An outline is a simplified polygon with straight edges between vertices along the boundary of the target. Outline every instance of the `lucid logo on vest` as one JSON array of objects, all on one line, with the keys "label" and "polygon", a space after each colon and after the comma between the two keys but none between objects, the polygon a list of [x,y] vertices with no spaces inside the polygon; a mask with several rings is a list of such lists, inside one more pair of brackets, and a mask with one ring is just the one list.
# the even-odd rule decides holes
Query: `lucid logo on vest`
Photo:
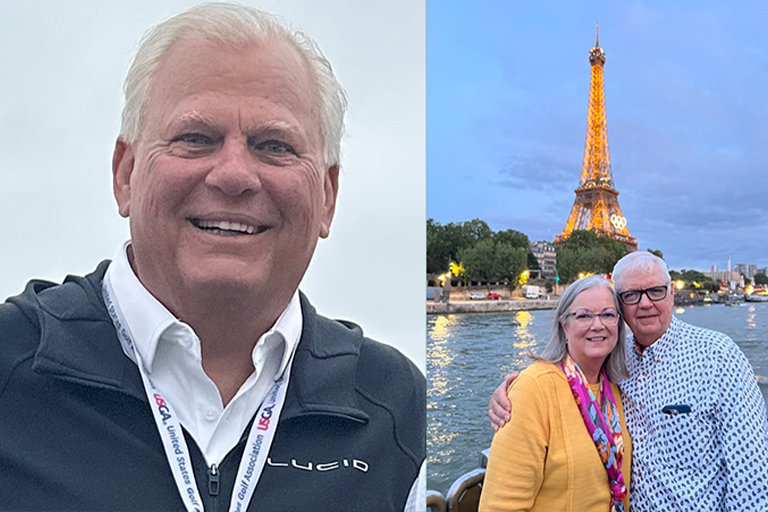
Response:
[{"label": "lucid logo on vest", "polygon": [[353,469],[366,473],[370,467],[367,462],[357,459],[344,459],[335,461],[316,463],[310,461],[298,463],[295,458],[288,462],[277,462],[268,457],[267,461],[267,465],[274,467],[294,468],[299,470],[308,471],[317,471],[322,472],[331,471],[339,469]]}]

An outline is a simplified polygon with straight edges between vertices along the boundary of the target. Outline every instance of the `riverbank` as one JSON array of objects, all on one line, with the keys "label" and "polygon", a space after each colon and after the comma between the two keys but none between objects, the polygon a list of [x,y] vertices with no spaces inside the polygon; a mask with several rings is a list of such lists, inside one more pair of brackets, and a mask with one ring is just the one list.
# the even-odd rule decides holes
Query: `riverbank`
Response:
[{"label": "riverbank", "polygon": [[491,300],[469,301],[451,301],[446,303],[427,301],[427,314],[485,313],[509,312],[535,310],[540,310],[555,309],[558,303],[558,299],[540,299],[536,300],[524,299],[511,299],[507,300]]}]

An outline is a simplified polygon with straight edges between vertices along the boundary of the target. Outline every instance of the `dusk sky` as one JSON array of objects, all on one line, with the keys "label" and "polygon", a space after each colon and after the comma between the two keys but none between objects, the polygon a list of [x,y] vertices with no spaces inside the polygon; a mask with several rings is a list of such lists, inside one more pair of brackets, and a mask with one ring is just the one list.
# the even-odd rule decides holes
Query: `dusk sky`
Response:
[{"label": "dusk sky", "polygon": [[564,227],[578,187],[585,143],[590,74],[588,53],[595,43],[595,24],[599,21],[599,42],[607,57],[604,70],[608,133],[614,182],[630,234],[638,239],[640,249],[661,249],[670,268],[708,271],[713,264],[725,269],[728,261],[768,267],[768,29],[768,3],[762,2],[504,2],[430,1],[427,11],[427,214],[442,224],[481,218],[494,230],[517,229],[533,240],[552,240]]}]

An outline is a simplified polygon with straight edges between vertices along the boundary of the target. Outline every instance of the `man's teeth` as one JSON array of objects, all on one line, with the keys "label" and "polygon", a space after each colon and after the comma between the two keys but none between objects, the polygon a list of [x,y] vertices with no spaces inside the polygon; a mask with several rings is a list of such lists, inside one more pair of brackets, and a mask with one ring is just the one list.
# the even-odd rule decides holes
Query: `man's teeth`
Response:
[{"label": "man's teeth", "polygon": [[237,222],[221,221],[214,221],[198,220],[194,223],[202,229],[223,231],[247,234],[253,234],[258,230],[255,226]]}]

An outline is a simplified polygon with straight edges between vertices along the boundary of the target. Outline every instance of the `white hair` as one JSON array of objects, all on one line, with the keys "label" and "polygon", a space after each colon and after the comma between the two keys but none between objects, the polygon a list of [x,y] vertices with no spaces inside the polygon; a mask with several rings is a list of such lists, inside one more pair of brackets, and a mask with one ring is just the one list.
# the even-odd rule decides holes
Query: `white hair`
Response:
[{"label": "white hair", "polygon": [[661,271],[668,284],[671,280],[667,265],[664,260],[647,251],[635,251],[626,255],[619,260],[614,267],[612,277],[615,286],[618,291],[623,291],[620,282],[623,276],[627,273],[641,272],[645,274],[651,274],[657,268]]},{"label": "white hair", "polygon": [[324,56],[315,41],[308,36],[289,27],[275,16],[255,8],[229,3],[206,3],[191,8],[160,23],[151,29],[144,35],[127,74],[124,85],[125,103],[123,111],[120,138],[128,142],[135,142],[139,137],[148,100],[161,59],[177,41],[201,40],[222,44],[254,44],[276,39],[285,41],[295,48],[307,63],[317,87],[320,107],[321,135],[323,143],[323,155],[326,166],[339,164],[341,139],[344,132],[344,115],[347,103],[345,92],[335,76],[330,63]]}]

